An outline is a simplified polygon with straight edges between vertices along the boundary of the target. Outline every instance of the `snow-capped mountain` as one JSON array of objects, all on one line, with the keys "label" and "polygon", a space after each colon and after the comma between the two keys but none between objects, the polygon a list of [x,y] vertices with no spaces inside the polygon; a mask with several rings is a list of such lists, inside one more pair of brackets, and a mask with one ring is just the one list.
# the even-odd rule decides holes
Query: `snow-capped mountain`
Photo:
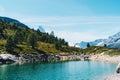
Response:
[{"label": "snow-capped mountain", "polygon": [[109,37],[104,43],[106,43],[107,44],[109,48],[120,48],[120,32],[114,35]]},{"label": "snow-capped mountain", "polygon": [[38,30],[39,28],[40,32],[45,33],[45,29],[41,26],[39,26]]},{"label": "snow-capped mountain", "polygon": [[98,39],[94,41],[88,42],[83,41],[79,43],[76,43],[77,47],[78,45],[79,47],[84,49],[87,48],[87,43],[88,43],[92,46],[104,46],[105,43],[107,46],[107,47],[112,48],[120,48],[120,31],[119,33],[112,35],[114,36],[109,36],[108,39]]},{"label": "snow-capped mountain", "polygon": [[97,39],[97,40],[89,42],[82,41],[83,42],[77,43],[76,42],[77,47],[78,45],[79,47],[84,49],[87,48],[87,44],[89,43],[91,47],[92,46],[96,46],[100,43],[101,43],[106,39]]}]

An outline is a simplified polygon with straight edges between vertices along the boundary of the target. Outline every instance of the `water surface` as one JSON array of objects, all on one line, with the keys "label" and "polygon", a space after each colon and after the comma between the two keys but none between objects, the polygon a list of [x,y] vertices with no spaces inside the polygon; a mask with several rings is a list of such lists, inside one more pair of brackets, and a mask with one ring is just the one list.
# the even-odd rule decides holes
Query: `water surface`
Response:
[{"label": "water surface", "polygon": [[55,63],[40,64],[36,63],[28,63],[20,65],[16,64],[18,65],[1,65],[0,68],[0,80],[103,80],[103,78],[107,75],[112,74],[110,73],[114,73],[116,66],[117,65],[103,62],[99,62],[83,61],[70,61],[72,62]]}]

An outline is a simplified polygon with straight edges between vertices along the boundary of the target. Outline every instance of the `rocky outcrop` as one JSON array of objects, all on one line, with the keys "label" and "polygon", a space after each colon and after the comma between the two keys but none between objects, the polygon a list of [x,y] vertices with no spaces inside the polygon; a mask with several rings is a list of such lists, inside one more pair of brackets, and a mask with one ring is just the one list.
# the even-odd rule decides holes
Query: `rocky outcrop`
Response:
[{"label": "rocky outcrop", "polygon": [[17,61],[17,59],[14,55],[8,54],[0,54],[0,64],[9,64]]},{"label": "rocky outcrop", "polygon": [[65,56],[55,55],[51,54],[51,55],[42,54],[38,55],[28,54],[21,54],[23,55],[19,55],[21,56],[21,60],[19,61],[26,62],[54,62],[67,61],[80,60],[81,60],[81,56],[77,55],[73,55]]},{"label": "rocky outcrop", "polygon": [[20,56],[20,60],[18,61],[25,62],[56,62],[60,61],[60,57],[57,55],[51,55],[41,54],[37,55],[29,54],[21,54]]},{"label": "rocky outcrop", "polygon": [[27,54],[26,53],[24,54],[20,54],[20,55],[19,59],[20,57],[19,61],[24,62],[46,62],[47,61],[46,58],[47,60],[47,55],[40,54],[40,55]]},{"label": "rocky outcrop", "polygon": [[120,62],[117,67],[116,72],[118,74],[120,74]]},{"label": "rocky outcrop", "polygon": [[81,60],[81,56],[77,55],[71,55],[67,56],[60,56],[60,61],[70,61],[77,60]]},{"label": "rocky outcrop", "polygon": [[29,62],[37,62],[41,63],[48,62],[59,62],[62,61],[60,62],[65,61],[70,61],[77,60],[81,60],[81,56],[79,55],[74,55],[64,56],[56,55],[50,54],[52,55],[42,54],[37,54],[37,55],[25,53],[23,54],[19,54],[19,56],[17,56],[10,54],[0,54],[0,64],[6,64],[16,62],[22,62],[20,63]]},{"label": "rocky outcrop", "polygon": [[120,63],[119,63],[116,69],[116,73],[113,74],[107,77],[105,80],[120,80]]}]

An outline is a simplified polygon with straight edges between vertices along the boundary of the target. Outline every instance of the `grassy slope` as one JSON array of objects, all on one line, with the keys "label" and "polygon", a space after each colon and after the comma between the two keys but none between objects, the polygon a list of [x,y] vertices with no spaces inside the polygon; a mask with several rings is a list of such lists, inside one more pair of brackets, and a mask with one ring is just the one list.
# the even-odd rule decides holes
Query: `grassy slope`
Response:
[{"label": "grassy slope", "polygon": [[116,55],[120,55],[120,49],[112,49],[104,47],[98,47],[92,46],[94,47],[89,47],[89,48],[82,50],[85,52],[83,53],[90,54],[99,54],[105,52],[105,54],[107,54],[111,56]]},{"label": "grassy slope", "polygon": [[[54,44],[45,43],[41,42],[37,42],[37,49],[45,52],[46,53],[58,53],[62,51],[60,51],[55,49],[55,48]],[[15,52],[20,53],[34,53],[32,54],[37,53],[37,51],[33,49],[25,43],[20,43],[22,44],[18,44],[17,46],[18,47],[14,49]],[[6,40],[4,40],[0,39],[0,49],[1,51],[5,51],[5,47],[4,47],[6,43]]]},{"label": "grassy slope", "polygon": [[47,53],[55,53],[62,52],[60,51],[56,49],[55,50],[55,45],[53,44],[48,43],[38,42],[37,45],[39,49],[46,52]]},{"label": "grassy slope", "polygon": [[[55,54],[62,53],[59,55],[69,55],[74,53],[78,54],[78,55],[82,53],[82,51],[87,54],[93,54],[91,53],[99,54],[103,52],[104,52],[109,55],[113,56],[114,55],[120,55],[120,49],[111,49],[104,47],[96,47],[92,46],[94,47],[90,47],[88,48],[83,50],[81,49],[70,47],[66,49],[63,49],[67,51],[61,51],[56,49],[54,44],[47,43],[41,42],[37,42],[37,49],[43,51],[48,54]],[[33,49],[25,43],[22,43],[17,45],[18,48],[15,48],[14,51],[20,54],[21,53],[27,53],[38,54],[38,51],[37,51]],[[6,40],[0,39],[0,49],[1,51],[6,52],[5,47],[4,47],[6,43]]]},{"label": "grassy slope", "polygon": [[[66,55],[70,55],[74,53],[79,54],[81,53],[81,51],[79,48],[69,47],[66,48],[64,46],[63,49],[59,50],[58,51],[55,47],[55,44],[46,43],[42,42],[37,42],[37,44],[36,49],[37,49],[46,53],[47,54],[55,54]],[[20,54],[25,53],[38,54],[38,51],[34,49],[33,50],[30,46],[26,45],[28,44],[24,42],[22,43],[17,45],[17,47],[13,50],[17,53]],[[4,47],[6,43],[6,40],[4,40],[0,39],[0,50],[4,52],[6,52],[5,47]]]},{"label": "grassy slope", "polygon": [[[58,54],[63,53],[60,55],[69,55],[72,51],[69,50],[73,50],[73,52],[79,52],[79,51],[75,49],[77,48],[66,47],[68,48],[62,48],[61,50],[57,50],[55,47],[55,44],[53,44],[42,42],[37,42],[37,44],[36,49],[38,50],[33,49],[29,46],[28,46],[26,42],[21,42],[23,43],[20,43],[16,45],[18,47],[14,48],[14,52],[18,54],[24,53],[28,53],[37,54],[40,52],[45,52],[47,54]],[[12,29],[8,28],[6,28],[3,30],[3,34],[7,36],[14,36],[16,31],[16,29]],[[0,39],[0,51],[1,51],[5,53],[7,53],[5,48],[6,40],[7,39]],[[29,29],[28,28],[27,33],[34,33],[34,30]],[[22,30],[26,31],[25,28],[19,27],[17,29],[18,30],[22,31],[20,30],[24,31]],[[8,24],[7,26],[9,26]],[[64,49],[66,50],[63,50]]]}]

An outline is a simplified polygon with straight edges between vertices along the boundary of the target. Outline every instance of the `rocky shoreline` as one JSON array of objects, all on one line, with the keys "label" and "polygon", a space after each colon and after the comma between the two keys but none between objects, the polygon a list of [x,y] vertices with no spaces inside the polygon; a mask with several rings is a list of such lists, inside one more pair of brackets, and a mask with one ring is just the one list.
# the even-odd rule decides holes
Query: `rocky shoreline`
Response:
[{"label": "rocky shoreline", "polygon": [[92,61],[97,61],[106,62],[118,64],[117,68],[116,66],[116,71],[114,73],[110,73],[112,74],[108,76],[103,80],[120,80],[120,56],[113,56],[105,55],[104,53],[100,53],[102,54],[92,55],[88,58]]},{"label": "rocky shoreline", "polygon": [[[112,57],[108,55],[106,55],[102,53],[101,54],[93,55],[88,55],[90,56],[86,55],[70,55],[66,56],[56,55],[51,55],[41,54],[37,55],[29,54],[21,54],[17,56],[10,54],[0,54],[0,65],[4,64],[19,63],[34,62],[44,63],[53,62],[59,62],[68,61],[79,60],[83,60],[87,59],[93,61],[100,61],[104,62],[117,63],[117,64],[120,63],[120,58],[120,56],[114,56]],[[120,64],[119,64],[117,68],[116,69],[116,73],[114,73],[104,79],[107,80],[120,80]],[[118,74],[117,72],[118,70]]]},{"label": "rocky shoreline", "polygon": [[58,55],[53,55],[39,54],[40,55],[36,54],[38,55],[28,54],[21,54],[17,56],[10,54],[0,54],[0,65],[5,64],[9,64],[17,62],[15,63],[17,63],[21,62],[19,63],[32,62],[46,63],[49,62],[55,62],[70,61],[77,60],[81,60],[81,56],[77,55],[62,56]]},{"label": "rocky shoreline", "polygon": [[112,63],[116,63],[116,64],[120,63],[120,56],[111,56],[104,54],[106,53],[100,53],[102,54],[91,55],[89,56],[89,60],[94,61],[109,62]]}]

